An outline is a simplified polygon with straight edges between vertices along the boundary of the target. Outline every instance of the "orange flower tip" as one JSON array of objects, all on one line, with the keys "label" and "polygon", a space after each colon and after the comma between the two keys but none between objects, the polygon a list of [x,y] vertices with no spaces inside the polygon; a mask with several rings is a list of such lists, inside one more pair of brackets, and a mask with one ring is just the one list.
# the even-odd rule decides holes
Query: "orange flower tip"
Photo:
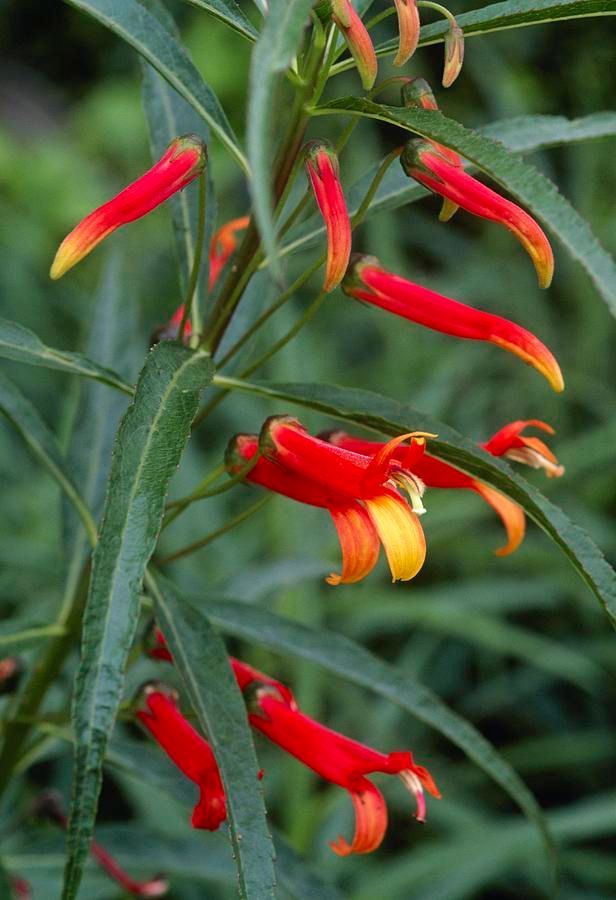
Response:
[{"label": "orange flower tip", "polygon": [[401,99],[402,105],[406,108],[420,108],[432,110],[438,110],[438,106],[433,92],[428,82],[419,76],[411,79],[402,86],[401,91]]},{"label": "orange flower tip", "polygon": [[459,205],[447,198],[443,198],[441,209],[438,217],[439,221],[445,223],[451,220],[460,207]]},{"label": "orange flower tip", "polygon": [[464,57],[464,34],[462,29],[456,25],[452,25],[446,34],[444,44],[444,67],[442,81],[443,87],[448,88],[455,82],[462,68]]},{"label": "orange flower tip", "polygon": [[420,23],[418,9],[416,4],[416,0],[394,0],[398,19],[399,35],[399,44],[397,53],[393,61],[394,66],[402,66],[409,60],[414,53],[418,44],[420,29]]},{"label": "orange flower tip", "polygon": [[564,390],[564,379],[558,363],[548,349],[540,341],[536,341],[537,348],[535,353],[529,352],[527,348],[518,345],[499,336],[491,336],[489,341],[515,355],[543,375],[555,392],[560,393]]}]

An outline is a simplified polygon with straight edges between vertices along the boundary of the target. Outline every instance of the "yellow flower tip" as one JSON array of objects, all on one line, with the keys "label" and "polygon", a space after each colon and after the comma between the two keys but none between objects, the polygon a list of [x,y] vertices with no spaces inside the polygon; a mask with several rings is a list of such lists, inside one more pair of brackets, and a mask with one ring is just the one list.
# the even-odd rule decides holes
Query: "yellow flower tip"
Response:
[{"label": "yellow flower tip", "polygon": [[491,336],[489,341],[515,355],[543,375],[555,392],[560,393],[564,391],[564,379],[560,368],[556,360],[550,352],[544,345],[537,341],[537,348],[535,353],[531,353],[519,346],[498,336]]},{"label": "yellow flower tip", "polygon": [[499,557],[507,556],[516,551],[524,539],[526,522],[524,512],[518,504],[488,485],[475,481],[473,486],[476,492],[480,494],[486,502],[490,504],[499,516],[505,528],[507,535],[507,541],[505,545],[495,550],[495,555]]},{"label": "yellow flower tip", "polygon": [[393,581],[408,581],[415,577],[424,564],[426,555],[426,545],[424,533],[418,517],[401,497],[392,493],[386,493],[364,501],[385,550]]}]

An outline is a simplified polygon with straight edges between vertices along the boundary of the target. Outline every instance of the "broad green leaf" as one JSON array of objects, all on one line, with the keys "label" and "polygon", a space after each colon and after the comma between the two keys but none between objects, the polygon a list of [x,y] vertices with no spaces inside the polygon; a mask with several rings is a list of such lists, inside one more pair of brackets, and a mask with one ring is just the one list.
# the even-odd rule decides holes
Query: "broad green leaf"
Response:
[{"label": "broad green leaf", "polygon": [[[526,153],[561,145],[616,135],[616,114],[609,112],[601,112],[572,120],[560,116],[523,116],[497,121],[477,129],[480,133],[500,142],[513,152]],[[388,170],[369,206],[366,217],[411,203],[429,195],[429,192],[412,179],[408,178],[399,166],[393,165]],[[278,255],[282,256],[316,243],[324,235],[324,227],[320,218],[316,216],[292,231],[290,242],[281,248]],[[350,214],[356,213],[371,184],[379,165],[378,163],[352,186],[346,195]]]},{"label": "broad green leaf", "polygon": [[[171,141],[180,134],[198,133],[207,144],[209,137],[209,130],[192,106],[146,61],[142,59],[142,99],[149,132],[152,156],[155,161],[160,158]],[[180,191],[168,200],[172,220],[179,265],[180,286],[183,296],[186,291],[193,265],[198,229],[199,207],[198,191]],[[209,247],[215,220],[215,200],[210,165],[206,171],[207,187],[205,247]],[[148,8],[171,35],[179,41],[180,36],[173,18],[159,0],[147,0]],[[201,298],[206,297],[209,272],[208,253],[203,253],[199,283],[196,291],[195,302],[201,306]],[[169,318],[175,310],[169,309]]]},{"label": "broad green leaf", "polygon": [[161,524],[168,484],[177,466],[186,443],[202,389],[210,382],[212,367],[208,355],[170,342],[161,342],[149,354],[139,379],[134,400],[123,418],[117,433],[99,540],[93,555],[92,573],[84,617],[80,666],[76,675],[73,716],[76,744],[69,835],[69,848],[63,897],[70,900],[76,896],[94,826],[105,750],[121,697],[126,661],[138,621],[140,589],[146,566],[153,552]]},{"label": "broad green leaf", "polygon": [[[604,16],[616,14],[616,0],[506,0],[506,2],[491,4],[478,9],[456,15],[457,22],[464,31],[465,38],[472,36],[519,27],[592,16]],[[448,23],[442,20],[421,27],[419,46],[425,46],[443,41],[448,29]],[[396,53],[398,43],[396,39],[385,42],[375,48],[378,56]]]},{"label": "broad green leaf", "polygon": [[82,498],[64,459],[54,435],[47,426],[34,406],[9,379],[0,372],[0,411],[16,429],[33,454],[57,482],[76,510],[92,543],[96,542],[96,526],[88,509]]},{"label": "broad green leaf", "polygon": [[249,900],[264,900],[275,895],[274,848],[268,831],[261,787],[258,778],[258,767],[243,698],[232,672],[224,643],[205,616],[191,607],[177,595],[176,590],[165,578],[148,578],[148,586],[154,597],[157,621],[167,640],[174,660],[194,709],[214,751],[224,785],[227,804],[227,815],[238,872],[240,896]]},{"label": "broad green leaf", "polygon": [[613,314],[616,315],[616,263],[609,253],[600,245],[589,226],[551,182],[529,163],[510,153],[500,144],[483,135],[468,129],[437,111],[384,106],[365,99],[348,97],[333,101],[313,112],[320,114],[337,114],[344,111],[351,115],[371,118],[397,125],[409,131],[453,148],[492,178],[535,215],[559,238],[573,259],[577,260],[586,271]]},{"label": "broad green leaf", "polygon": [[133,388],[113,371],[89,359],[84,354],[58,350],[46,346],[34,332],[17,323],[4,319],[0,319],[0,356],[15,361],[37,366],[63,371],[102,382],[128,394],[132,394]]},{"label": "broad green leaf", "polygon": [[500,490],[520,505],[531,519],[559,546],[581,577],[595,594],[612,623],[616,625],[616,574],[592,540],[560,510],[502,460],[492,456],[448,426],[408,406],[372,392],[329,385],[292,383],[288,384],[253,383],[217,376],[214,382],[221,387],[243,390],[316,409],[349,423],[393,436],[407,431],[418,430],[439,434],[438,440],[430,440],[430,454]]},{"label": "broad green leaf", "polygon": [[272,649],[308,660],[356,684],[373,691],[405,709],[449,739],[503,788],[514,800],[538,829],[551,858],[553,850],[542,812],[533,796],[517,774],[488,741],[467,721],[448,708],[434,693],[409,676],[403,674],[359,645],[342,635],[313,629],[257,607],[231,601],[206,599],[206,613],[210,620],[224,631],[253,643],[262,644]]},{"label": "broad green leaf", "polygon": [[246,17],[240,7],[232,0],[186,0],[192,5],[204,10],[227,25],[238,33],[252,41],[257,39],[258,33],[254,27]]},{"label": "broad green leaf", "polygon": [[272,136],[275,122],[278,128],[281,120],[276,116],[277,107],[275,93],[278,81],[277,76],[290,65],[296,53],[313,5],[313,0],[270,0],[268,13],[260,36],[253,51],[250,75],[247,127],[247,148],[252,174],[250,185],[254,212],[263,244],[275,274],[279,272],[276,254],[276,243],[274,227],[271,176],[273,159]]},{"label": "broad green leaf", "polygon": [[217,97],[203,79],[180,42],[164,28],[160,21],[136,0],[66,0],[73,6],[90,15],[122,38],[153,66],[197,112],[205,121],[244,171],[248,171],[247,162],[239,146]]}]

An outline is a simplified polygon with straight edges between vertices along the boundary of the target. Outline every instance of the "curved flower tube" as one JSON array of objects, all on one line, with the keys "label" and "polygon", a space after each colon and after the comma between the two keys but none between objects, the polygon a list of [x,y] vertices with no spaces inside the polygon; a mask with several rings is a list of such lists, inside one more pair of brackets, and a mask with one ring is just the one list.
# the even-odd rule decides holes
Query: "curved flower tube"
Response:
[{"label": "curved flower tube", "polygon": [[[516,550],[522,542],[525,532],[525,515],[520,506],[493,488],[425,452],[413,458],[413,473],[421,478],[428,488],[470,489],[476,492],[493,507],[501,519],[507,534],[507,544],[495,551],[498,556],[508,555]],[[563,474],[564,470],[548,447],[539,438],[522,436],[521,432],[528,427],[536,427],[553,434],[551,427],[538,420],[520,420],[507,425],[481,446],[494,456],[502,456],[538,468],[543,468],[549,477],[557,477]],[[369,441],[354,437],[342,431],[333,431],[326,436],[335,446],[372,458],[382,450],[384,443]]]},{"label": "curved flower tube", "polygon": [[560,392],[564,389],[563,377],[557,362],[547,347],[530,332],[505,318],[479,310],[439,294],[405,279],[382,268],[378,259],[371,256],[356,255],[341,286],[346,294],[434,330],[460,338],[490,342],[514,354],[541,373],[555,391]]},{"label": "curved flower tube", "polygon": [[378,70],[378,62],[371,38],[360,17],[354,8],[351,0],[331,0],[332,19],[341,32],[354,59],[361,79],[363,88],[368,91],[374,86]]},{"label": "curved flower tube", "polygon": [[175,693],[163,685],[152,683],[143,688],[143,708],[137,710],[136,716],[183,774],[199,787],[200,796],[192,814],[191,823],[194,828],[215,831],[226,818],[226,799],[215,756],[209,744],[190,724],[179,711]]},{"label": "curved flower tube", "polygon": [[229,221],[220,227],[213,235],[210,246],[209,263],[209,290],[214,287],[221,272],[230,257],[236,249],[237,245],[236,234],[247,228],[250,221],[250,216],[244,216]]},{"label": "curved flower tube", "polygon": [[[288,417],[274,417],[266,421],[260,439],[255,435],[236,435],[228,445],[225,461],[228,473],[236,475],[260,450],[263,454],[247,475],[246,480],[305,504],[328,509],[336,528],[342,551],[342,572],[330,574],[326,580],[333,585],[360,581],[370,573],[378,560],[380,542],[384,547],[393,580],[411,580],[422,567],[426,553],[425,538],[417,513],[424,510],[421,500],[424,485],[398,463],[391,461],[391,447],[387,446],[376,460],[367,460],[358,454],[341,451],[307,434],[297,421]],[[410,495],[411,505],[399,495],[398,485]],[[390,443],[396,446],[408,436],[403,436]]]},{"label": "curved flower tube", "polygon": [[394,0],[398,19],[399,41],[398,50],[393,60],[393,66],[403,66],[411,57],[417,48],[420,32],[420,20],[416,0]]},{"label": "curved flower tube", "polygon": [[400,158],[401,164],[405,173],[433,192],[448,199],[472,214],[500,223],[514,234],[532,259],[537,275],[539,287],[548,288],[553,278],[554,264],[553,253],[548,239],[535,220],[517,205],[506,199],[471,176],[461,167],[452,165],[449,159],[444,157],[431,142],[414,138],[405,145]]},{"label": "curved flower tube", "polygon": [[306,171],[326,226],[328,247],[326,271],[323,287],[323,291],[330,292],[341,282],[347,268],[351,251],[351,225],[341,184],[338,160],[334,150],[327,141],[313,141],[305,147],[305,163]]},{"label": "curved flower tube", "polygon": [[50,270],[50,278],[57,280],[93,250],[96,246],[116,229],[145,215],[186,186],[203,172],[207,161],[206,145],[197,135],[189,134],[173,140],[160,160],[150,169],[111,200],[99,207],[83,219],[64,240],[58,249]]}]

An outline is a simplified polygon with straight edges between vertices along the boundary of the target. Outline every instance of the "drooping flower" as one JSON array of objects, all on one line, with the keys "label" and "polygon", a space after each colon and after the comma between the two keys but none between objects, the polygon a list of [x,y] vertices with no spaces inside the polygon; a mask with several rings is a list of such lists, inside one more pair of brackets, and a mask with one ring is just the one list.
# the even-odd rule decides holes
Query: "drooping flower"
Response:
[{"label": "drooping flower", "polygon": [[210,244],[209,267],[209,290],[213,288],[222,270],[237,247],[237,233],[247,228],[250,220],[250,216],[244,216],[229,221],[219,228],[213,236]]},{"label": "drooping flower", "polygon": [[235,659],[232,663],[239,684],[247,699],[251,725],[326,780],[345,789],[350,793],[355,813],[355,831],[351,843],[341,836],[329,844],[336,855],[345,856],[355,853],[368,853],[377,849],[382,842],[387,828],[387,808],[381,791],[365,776],[377,772],[398,775],[407,789],[414,795],[416,802],[416,820],[425,822],[426,812],[424,789],[435,797],[441,797],[428,770],[416,764],[409,751],[384,754],[328,728],[301,712],[293,695],[287,687]]},{"label": "drooping flower", "polygon": [[[419,476],[428,488],[470,489],[479,494],[489,503],[501,518],[507,534],[507,543],[496,551],[496,555],[505,556],[516,550],[522,542],[525,532],[525,515],[520,506],[498,491],[475,478],[432,456],[426,450],[423,454],[415,452],[412,462],[413,473]],[[480,447],[495,456],[502,456],[538,468],[543,468],[549,477],[557,477],[563,474],[564,469],[543,441],[535,437],[522,436],[521,432],[528,427],[539,428],[551,434],[554,429],[539,420],[521,420],[508,424]],[[334,445],[371,458],[381,451],[384,445],[380,442],[368,441],[349,435],[342,431],[334,431],[325,435]],[[399,448],[394,455],[400,456]],[[407,462],[400,460],[403,465]]]},{"label": "drooping flower", "polygon": [[369,91],[373,86],[377,76],[378,66],[376,54],[369,34],[360,17],[354,8],[351,0],[331,0],[332,19],[341,32],[354,59],[361,79],[363,88]]},{"label": "drooping flower", "polygon": [[405,173],[433,192],[450,200],[472,214],[500,223],[513,233],[531,257],[536,270],[540,287],[547,288],[551,283],[554,267],[553,253],[548,239],[535,220],[517,205],[506,199],[471,176],[461,166],[455,166],[437,150],[433,143],[420,139],[413,139],[405,145],[400,158]]},{"label": "drooping flower", "polygon": [[305,149],[305,168],[326,227],[328,248],[326,270],[323,289],[330,293],[341,281],[348,265],[351,249],[351,225],[340,179],[339,163],[334,150],[327,141],[320,140],[309,143]]},{"label": "drooping flower", "polygon": [[383,269],[376,257],[357,255],[352,261],[342,285],[346,294],[434,330],[460,338],[490,342],[512,353],[539,371],[548,381],[556,392],[564,390],[564,382],[557,362],[546,346],[527,330],[505,318],[479,310],[434,292]]},{"label": "drooping flower", "polygon": [[118,228],[147,214],[175,193],[181,190],[202,173],[208,160],[205,144],[198,136],[190,134],[174,139],[170,144],[162,158],[150,169],[116,196],[86,216],[61,243],[51,267],[50,277],[57,280],[88,254],[103,240]]},{"label": "drooping flower", "polygon": [[398,19],[399,41],[398,50],[392,64],[396,66],[401,66],[409,60],[416,50],[420,32],[420,20],[416,0],[394,0]]},{"label": "drooping flower", "polygon": [[451,23],[444,40],[444,66],[442,80],[443,87],[447,88],[451,86],[457,78],[463,66],[464,54],[464,31],[456,24]]},{"label": "drooping flower", "polygon": [[[119,886],[124,892],[136,897],[151,898],[156,898],[164,896],[169,888],[168,880],[160,875],[146,881],[138,881],[129,876],[116,860],[101,844],[93,840],[90,845],[90,852],[102,868]],[[68,820],[64,812],[60,796],[54,791],[48,791],[38,797],[33,807],[34,815],[48,819],[56,823],[66,830],[68,824]],[[25,898],[30,894],[24,894]]]},{"label": "drooping flower", "polygon": [[[229,444],[225,460],[228,472],[235,475],[259,450],[263,454],[246,476],[246,480],[303,503],[328,510],[336,528],[342,551],[342,570],[340,574],[332,573],[326,580],[331,584],[358,582],[373,570],[379,555],[379,542],[383,544],[393,580],[411,580],[422,567],[426,555],[425,538],[417,515],[424,511],[421,499],[423,484],[409,470],[391,461],[393,449],[412,435],[404,435],[391,441],[375,459],[367,461],[361,455],[341,450],[308,434],[296,420],[289,417],[273,417],[264,424],[260,438],[255,435],[237,435]],[[409,495],[410,504],[397,492],[399,486]]]},{"label": "drooping flower", "polygon": [[147,684],[143,690],[144,707],[136,711],[137,717],[184,775],[198,786],[200,795],[192,814],[191,824],[195,828],[215,831],[226,818],[226,801],[223,787],[215,757],[210,745],[181,714],[174,693],[161,684]]},{"label": "drooping flower", "polygon": [[[163,326],[157,329],[153,334],[150,341],[151,346],[164,340],[176,340],[178,337],[178,330],[184,314],[184,304],[181,304],[176,310],[170,320]],[[185,324],[183,336],[184,343],[188,343],[192,332],[192,325],[189,317]]]}]

